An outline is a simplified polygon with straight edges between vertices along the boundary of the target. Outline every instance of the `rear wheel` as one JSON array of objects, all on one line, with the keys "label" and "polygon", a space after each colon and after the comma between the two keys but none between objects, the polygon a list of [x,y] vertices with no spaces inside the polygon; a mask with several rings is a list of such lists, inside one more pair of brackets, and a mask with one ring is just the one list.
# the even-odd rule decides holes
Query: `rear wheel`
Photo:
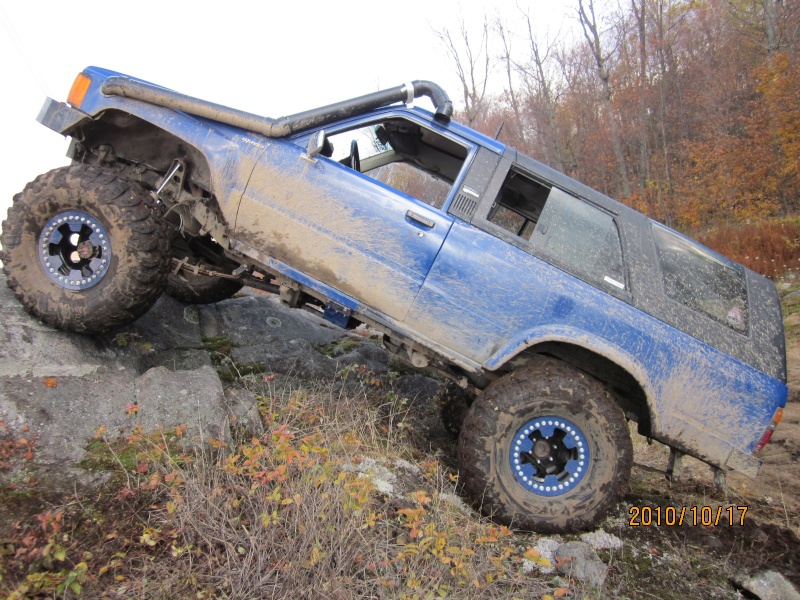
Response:
[{"label": "rear wheel", "polygon": [[51,171],[38,177],[16,196],[4,222],[2,235],[4,270],[10,286],[26,310],[49,325],[81,333],[98,333],[130,323],[149,309],[163,290],[169,257],[169,236],[166,223],[155,215],[153,199],[140,185],[121,178],[117,172],[93,166],[75,164]]},{"label": "rear wheel", "polygon": [[467,493],[483,512],[500,522],[519,529],[547,533],[575,531],[592,526],[617,503],[626,489],[632,462],[632,446],[624,415],[602,384],[570,366],[554,359],[539,358],[530,366],[520,369],[493,383],[474,402],[462,426],[459,442],[459,457],[462,479]]},{"label": "rear wheel", "polygon": [[440,407],[440,415],[442,423],[446,431],[454,439],[458,438],[464,420],[473,401],[469,394],[452,381],[450,381],[440,388],[438,395],[438,400]]}]

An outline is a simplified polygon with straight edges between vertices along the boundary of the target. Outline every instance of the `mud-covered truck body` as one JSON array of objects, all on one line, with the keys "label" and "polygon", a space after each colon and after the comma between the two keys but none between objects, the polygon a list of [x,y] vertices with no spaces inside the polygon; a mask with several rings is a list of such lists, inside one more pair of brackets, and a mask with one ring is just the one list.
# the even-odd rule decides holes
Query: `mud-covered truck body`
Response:
[{"label": "mud-covered truck body", "polygon": [[[624,494],[633,457],[627,419],[637,422],[639,432],[672,448],[669,470],[675,477],[683,452],[707,462],[720,474],[733,469],[754,477],[760,464],[754,454],[768,440],[787,398],[784,336],[779,298],[772,282],[517,151],[450,120],[452,105],[438,85],[419,81],[280,119],[268,119],[200,100],[94,66],[80,74],[65,104],[47,99],[38,120],[70,138],[72,165],[41,176],[17,196],[3,227],[3,259],[9,284],[27,309],[48,324],[87,334],[124,325],[145,312],[163,290],[186,302],[211,302],[230,296],[245,284],[275,291],[289,306],[313,305],[343,328],[365,323],[384,333],[384,346],[419,367],[435,368],[475,397],[460,428],[459,459],[465,492],[490,516],[519,528],[549,531],[580,529],[596,523]],[[431,97],[436,113],[409,106],[420,95]]]}]

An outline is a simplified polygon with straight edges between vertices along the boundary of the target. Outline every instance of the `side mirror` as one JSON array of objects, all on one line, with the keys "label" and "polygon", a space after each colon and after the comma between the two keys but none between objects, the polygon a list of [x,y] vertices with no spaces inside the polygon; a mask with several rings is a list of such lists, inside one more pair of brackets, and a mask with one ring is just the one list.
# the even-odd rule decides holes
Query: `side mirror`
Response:
[{"label": "side mirror", "polygon": [[326,142],[326,135],[324,130],[319,130],[309,139],[305,154],[301,157],[313,163],[317,163],[315,157],[322,152]]}]

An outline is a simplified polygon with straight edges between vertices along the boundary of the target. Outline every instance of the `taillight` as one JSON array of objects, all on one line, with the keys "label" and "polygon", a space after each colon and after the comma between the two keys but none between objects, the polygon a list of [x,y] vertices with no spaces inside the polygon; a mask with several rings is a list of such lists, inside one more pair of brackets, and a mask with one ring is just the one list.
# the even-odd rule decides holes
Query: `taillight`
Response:
[{"label": "taillight", "polygon": [[783,408],[777,408],[769,425],[759,441],[754,448],[754,452],[760,451],[770,440],[774,431],[781,420],[783,415]]},{"label": "taillight", "polygon": [[78,109],[82,103],[91,83],[91,79],[81,72],[75,79],[68,95],[67,102]]}]

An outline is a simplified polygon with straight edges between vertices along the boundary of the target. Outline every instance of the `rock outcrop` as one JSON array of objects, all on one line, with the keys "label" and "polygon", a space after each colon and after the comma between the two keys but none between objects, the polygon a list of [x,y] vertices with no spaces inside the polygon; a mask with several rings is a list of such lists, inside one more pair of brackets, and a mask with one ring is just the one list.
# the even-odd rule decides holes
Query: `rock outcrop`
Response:
[{"label": "rock outcrop", "polygon": [[[24,459],[13,461],[0,477],[35,483],[52,490],[98,485],[104,477],[81,468],[88,442],[101,430],[107,436],[124,435],[138,425],[148,431],[186,425],[186,439],[228,438],[230,421],[260,431],[255,395],[221,381],[219,373],[242,371],[320,379],[331,378],[346,365],[362,365],[378,374],[387,370],[388,355],[378,344],[334,326],[310,312],[285,308],[272,297],[245,295],[208,306],[185,305],[165,295],[140,320],[117,332],[91,337],[57,331],[38,322],[24,311],[0,276],[0,436],[7,441],[23,440],[34,450]],[[407,382],[428,396],[436,392],[438,382],[414,374],[420,381]]]}]

